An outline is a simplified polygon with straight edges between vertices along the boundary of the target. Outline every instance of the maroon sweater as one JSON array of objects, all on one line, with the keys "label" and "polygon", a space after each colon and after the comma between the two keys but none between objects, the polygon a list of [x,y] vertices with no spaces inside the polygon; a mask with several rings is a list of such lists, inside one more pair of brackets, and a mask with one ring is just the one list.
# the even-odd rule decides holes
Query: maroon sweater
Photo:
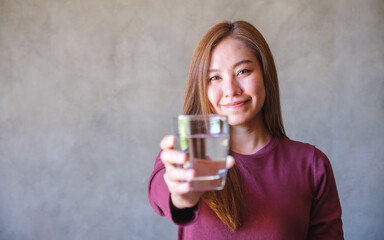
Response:
[{"label": "maroon sweater", "polygon": [[263,148],[254,154],[246,155],[231,152],[240,171],[245,202],[245,206],[242,210],[242,225],[237,231],[232,232],[224,225],[210,208],[201,200],[195,208],[180,210],[175,210],[170,202],[170,193],[163,178],[165,169],[158,155],[149,183],[148,193],[150,204],[159,215],[169,217],[178,227],[178,239],[207,239],[211,240],[234,239],[266,239],[271,240],[290,239],[294,240],[307,239],[330,239],[334,240],[343,239],[343,233],[341,215],[341,209],[335,181],[330,163],[326,155],[313,146],[288,139],[271,138]]}]

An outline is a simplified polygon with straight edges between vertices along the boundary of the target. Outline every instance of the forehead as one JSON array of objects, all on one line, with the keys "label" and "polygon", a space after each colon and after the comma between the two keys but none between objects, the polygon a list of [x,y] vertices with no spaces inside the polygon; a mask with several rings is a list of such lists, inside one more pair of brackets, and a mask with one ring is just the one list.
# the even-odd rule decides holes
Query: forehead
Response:
[{"label": "forehead", "polygon": [[218,43],[216,47],[212,51],[211,56],[210,65],[224,64],[225,63],[229,64],[235,62],[241,61],[246,59],[248,60],[257,61],[256,57],[252,50],[244,41],[230,37],[227,37]]}]

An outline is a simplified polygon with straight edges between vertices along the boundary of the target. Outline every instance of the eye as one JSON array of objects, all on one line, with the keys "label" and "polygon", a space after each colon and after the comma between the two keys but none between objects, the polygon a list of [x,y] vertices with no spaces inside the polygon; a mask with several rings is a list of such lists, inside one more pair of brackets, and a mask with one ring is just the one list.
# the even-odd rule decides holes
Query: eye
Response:
[{"label": "eye", "polygon": [[238,76],[243,75],[250,72],[252,71],[247,69],[242,69],[244,70],[239,71],[237,75]]},{"label": "eye", "polygon": [[219,77],[217,76],[211,76],[213,77],[209,78],[209,81],[214,81],[219,79]]}]

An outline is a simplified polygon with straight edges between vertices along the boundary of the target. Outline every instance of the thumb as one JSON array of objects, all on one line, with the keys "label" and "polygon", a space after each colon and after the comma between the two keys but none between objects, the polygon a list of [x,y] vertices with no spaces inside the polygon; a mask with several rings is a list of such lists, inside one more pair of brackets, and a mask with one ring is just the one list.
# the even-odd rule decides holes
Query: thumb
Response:
[{"label": "thumb", "polygon": [[229,169],[233,167],[235,163],[235,161],[234,157],[233,157],[229,155],[228,154],[226,161],[226,168]]},{"label": "thumb", "polygon": [[161,149],[165,150],[166,149],[172,149],[174,146],[176,142],[176,140],[175,136],[171,135],[167,135],[169,136],[165,136],[161,141],[160,145]]}]

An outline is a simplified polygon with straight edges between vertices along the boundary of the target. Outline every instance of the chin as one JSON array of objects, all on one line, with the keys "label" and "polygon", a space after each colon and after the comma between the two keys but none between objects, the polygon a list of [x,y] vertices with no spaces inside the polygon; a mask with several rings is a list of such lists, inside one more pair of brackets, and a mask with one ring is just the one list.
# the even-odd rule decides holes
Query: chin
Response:
[{"label": "chin", "polygon": [[229,125],[234,126],[238,125],[242,125],[242,124],[246,123],[245,119],[235,116],[228,115],[230,116],[228,116],[228,121]]},{"label": "chin", "polygon": [[229,125],[234,126],[238,126],[243,125],[243,126],[247,125],[251,126],[255,124],[258,124],[259,120],[260,120],[262,119],[262,115],[258,114],[256,116],[248,115],[239,115],[233,114],[235,115],[227,115],[228,117],[228,121]]}]

